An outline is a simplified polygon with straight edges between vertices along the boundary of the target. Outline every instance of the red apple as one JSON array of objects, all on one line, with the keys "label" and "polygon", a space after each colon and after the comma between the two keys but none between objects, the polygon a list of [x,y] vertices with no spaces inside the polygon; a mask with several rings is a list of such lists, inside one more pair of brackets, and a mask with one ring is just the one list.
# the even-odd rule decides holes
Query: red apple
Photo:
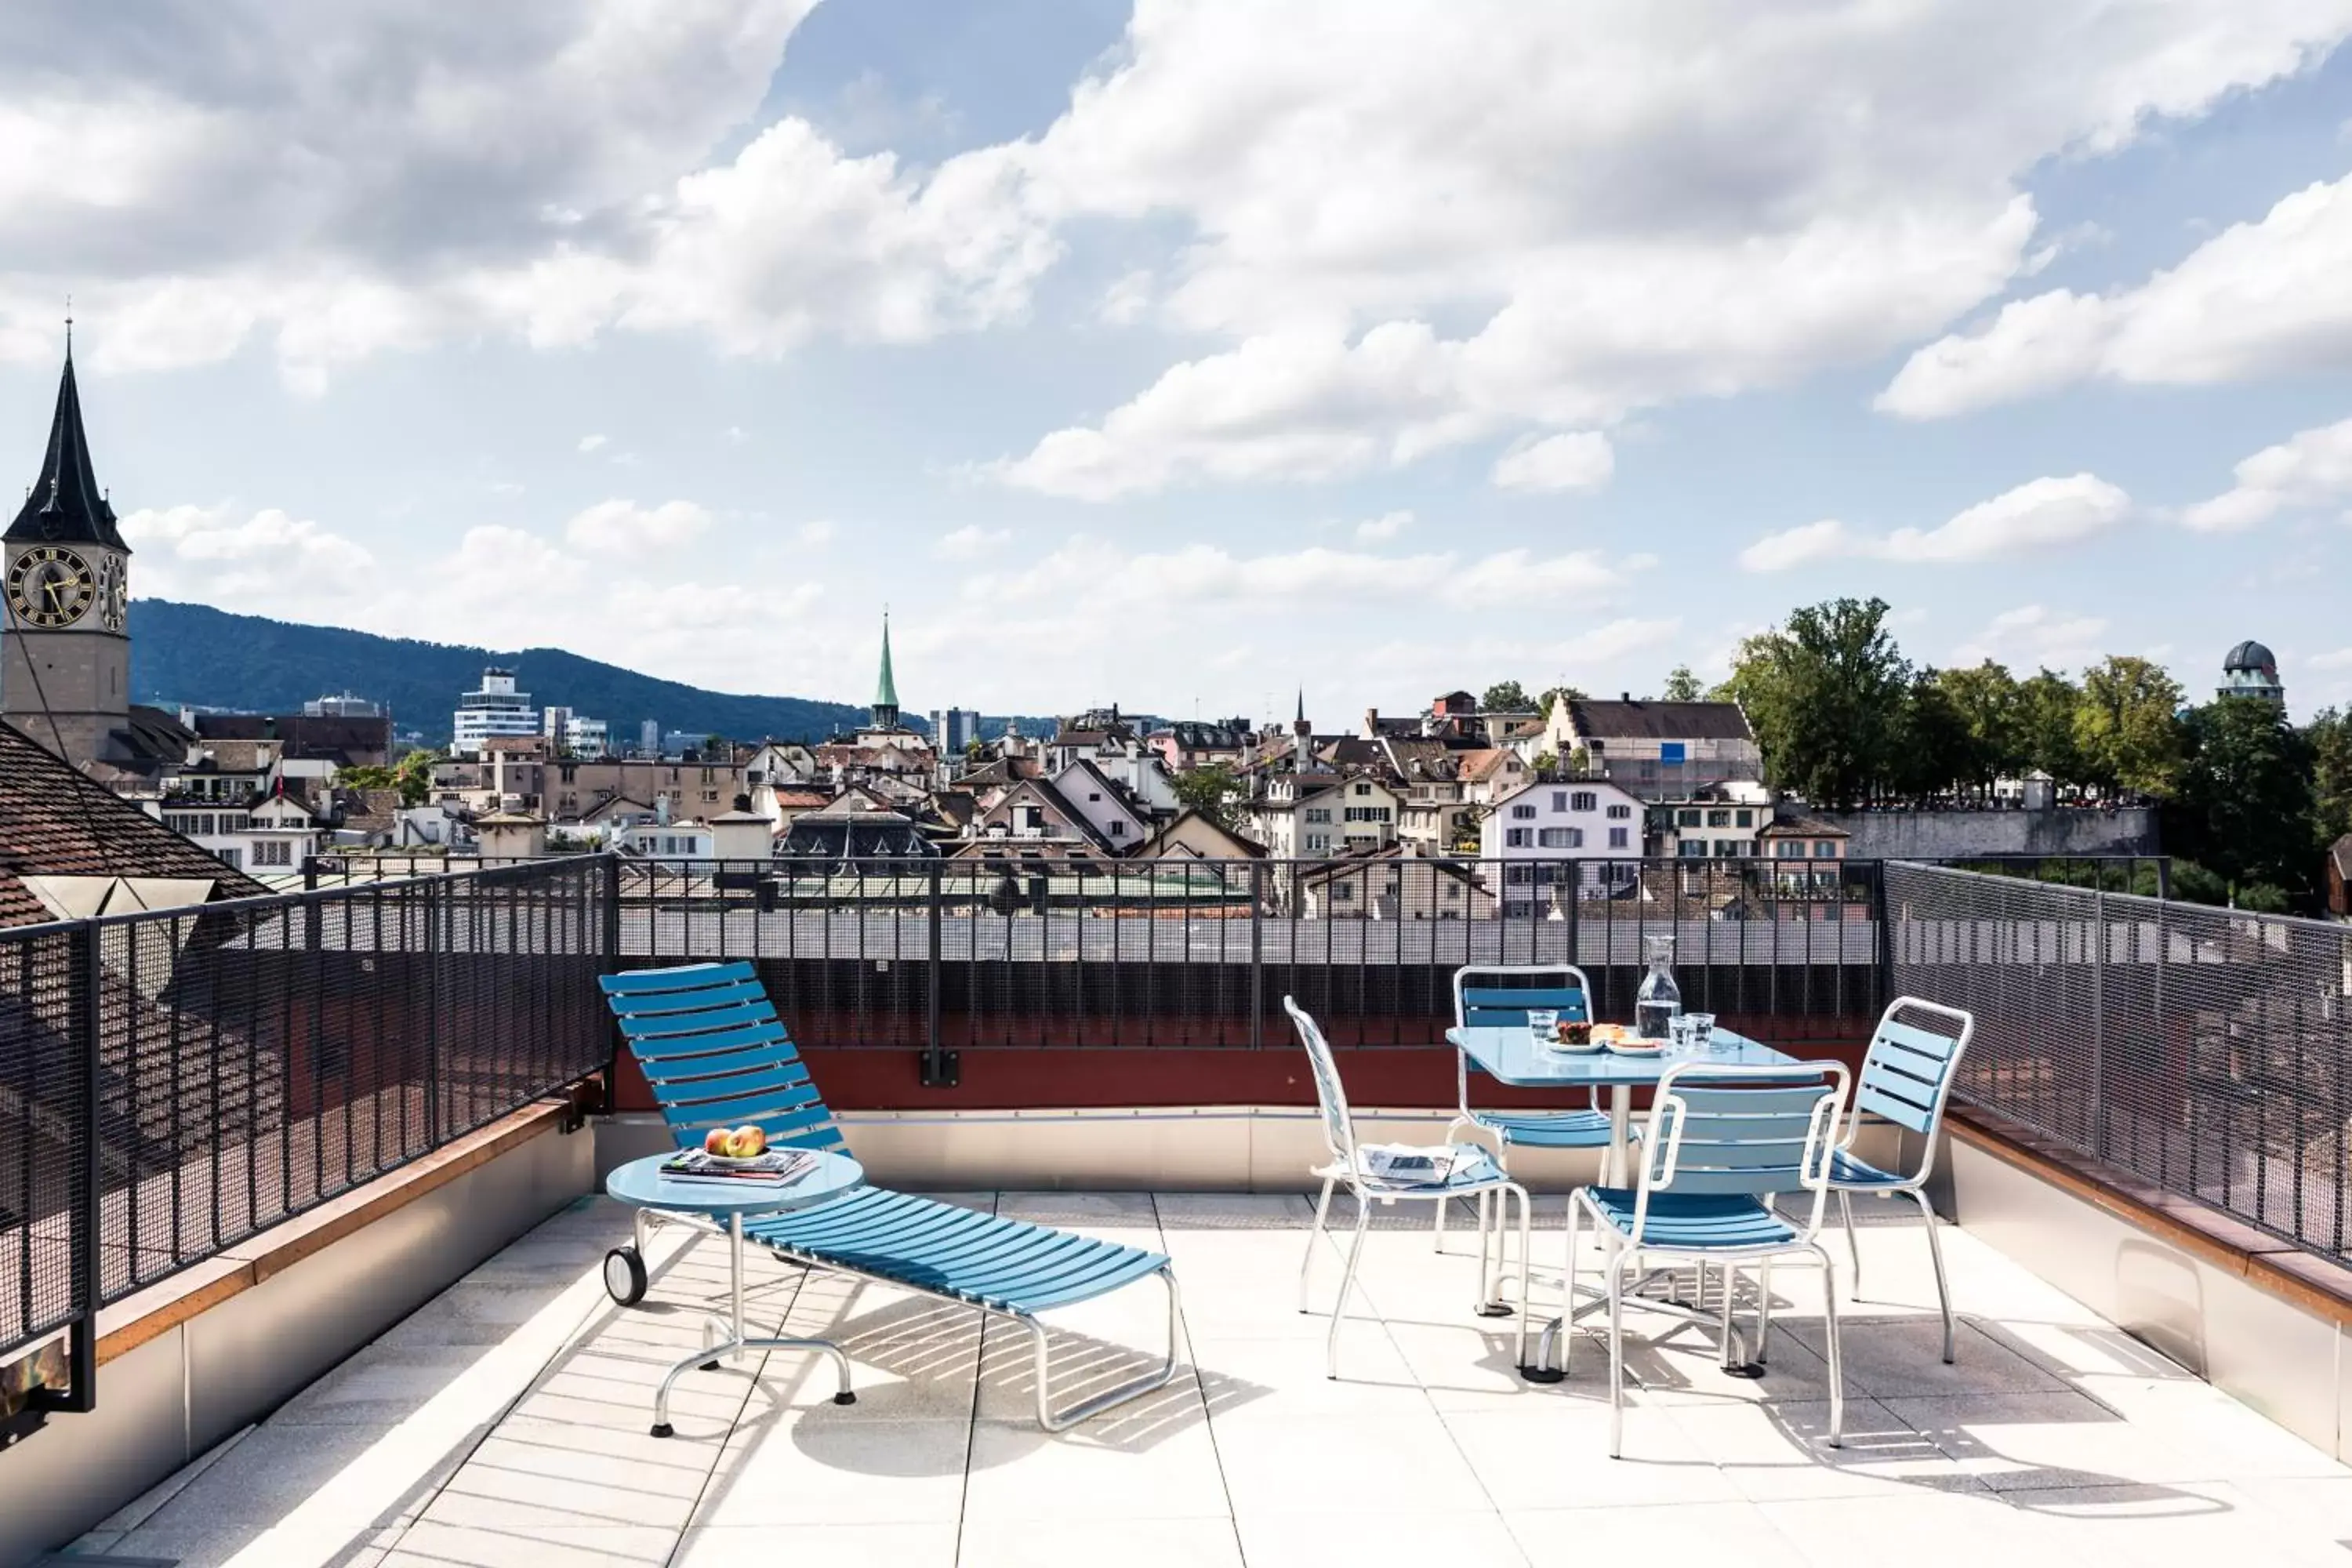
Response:
[{"label": "red apple", "polygon": [[709,1131],[703,1141],[703,1149],[706,1153],[718,1156],[728,1156],[731,1152],[730,1146],[732,1136],[732,1131],[722,1127]]}]

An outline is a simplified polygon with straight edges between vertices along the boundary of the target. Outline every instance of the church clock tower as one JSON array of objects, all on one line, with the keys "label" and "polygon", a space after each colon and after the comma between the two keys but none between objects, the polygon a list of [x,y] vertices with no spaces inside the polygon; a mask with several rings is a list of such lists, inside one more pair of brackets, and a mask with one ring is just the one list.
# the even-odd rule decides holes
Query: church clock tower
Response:
[{"label": "church clock tower", "polygon": [[43,466],[34,487],[0,541],[0,716],[76,767],[108,757],[112,732],[127,724],[129,713],[129,640],[127,635],[127,546],[91,467],[72,362],[69,322],[67,354]]}]

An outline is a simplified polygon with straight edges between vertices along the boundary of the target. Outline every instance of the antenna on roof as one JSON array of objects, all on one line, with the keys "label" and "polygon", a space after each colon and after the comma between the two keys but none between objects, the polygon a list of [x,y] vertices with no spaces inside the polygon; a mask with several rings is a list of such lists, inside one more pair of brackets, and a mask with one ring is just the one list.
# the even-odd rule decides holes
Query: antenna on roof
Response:
[{"label": "antenna on roof", "polygon": [[66,336],[66,357],[69,360],[71,356],[73,319],[70,292],[66,295],[64,321]]}]

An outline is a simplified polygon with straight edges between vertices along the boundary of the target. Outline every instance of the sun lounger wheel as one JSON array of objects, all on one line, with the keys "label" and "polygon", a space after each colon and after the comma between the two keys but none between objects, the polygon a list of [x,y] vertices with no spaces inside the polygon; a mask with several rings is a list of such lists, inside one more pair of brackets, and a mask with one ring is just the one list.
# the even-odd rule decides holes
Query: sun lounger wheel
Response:
[{"label": "sun lounger wheel", "polygon": [[605,1256],[603,1273],[605,1288],[614,1301],[623,1306],[634,1306],[643,1300],[647,1288],[647,1275],[641,1256],[633,1245],[612,1248]]}]

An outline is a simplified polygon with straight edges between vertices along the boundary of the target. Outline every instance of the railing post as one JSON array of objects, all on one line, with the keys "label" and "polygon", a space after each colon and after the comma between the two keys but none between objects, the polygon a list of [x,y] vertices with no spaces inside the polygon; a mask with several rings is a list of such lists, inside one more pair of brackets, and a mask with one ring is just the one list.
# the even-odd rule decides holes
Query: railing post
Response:
[{"label": "railing post", "polygon": [[422,884],[425,1016],[425,1026],[424,1079],[426,1147],[436,1150],[441,1145],[442,1110],[439,1054],[441,988],[439,984],[436,883],[428,879]]},{"label": "railing post", "polygon": [[919,1077],[924,1088],[955,1088],[960,1081],[960,1054],[942,1047],[940,1020],[940,973],[943,961],[943,903],[942,868],[935,858],[927,865],[926,1041]]},{"label": "railing post", "polygon": [[102,1170],[100,1114],[102,973],[99,928],[86,920],[77,926],[72,941],[78,997],[76,1037],[80,1073],[79,1148],[75,1176],[77,1220],[72,1239],[71,1264],[77,1314],[68,1335],[68,1387],[64,1398],[50,1407],[68,1413],[86,1414],[95,1410],[98,1326],[100,1294]]},{"label": "railing post", "polygon": [[1253,860],[1250,865],[1250,963],[1248,1044],[1251,1048],[1261,1048],[1263,1045],[1263,1016],[1264,984],[1263,946],[1264,864],[1263,860]]},{"label": "railing post", "polygon": [[2090,1151],[2096,1158],[2105,1158],[2105,1128],[2107,1106],[2106,1082],[2105,1070],[2104,987],[2107,945],[2104,892],[2095,889],[2091,897],[2093,952],[2091,999],[2091,1104],[2088,1123]]}]

